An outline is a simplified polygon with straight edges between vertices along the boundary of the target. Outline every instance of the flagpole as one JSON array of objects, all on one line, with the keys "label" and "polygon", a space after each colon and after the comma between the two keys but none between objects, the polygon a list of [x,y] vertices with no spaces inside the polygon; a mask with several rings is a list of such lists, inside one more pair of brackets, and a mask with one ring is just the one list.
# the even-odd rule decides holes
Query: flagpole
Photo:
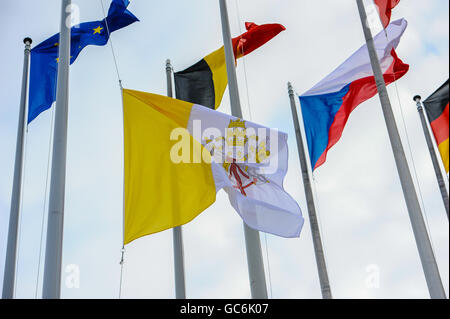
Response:
[{"label": "flagpole", "polygon": [[381,69],[371,32],[367,24],[367,17],[362,0],[356,0],[359,12],[363,30],[367,45],[379,96],[395,160],[412,227],[426,280],[431,298],[446,298],[436,261],[428,235],[415,189],[404,151],[398,131]]},{"label": "flagpole", "polygon": [[17,136],[15,162],[13,184],[10,213],[9,226],[7,245],[4,274],[2,299],[12,299],[14,295],[15,273],[17,250],[18,226],[22,188],[23,163],[24,157],[24,135],[27,118],[27,100],[30,51],[32,40],[28,37],[23,40],[25,45],[24,54],[24,60],[22,80],[21,94],[19,115]]},{"label": "flagpole", "polygon": [[448,219],[449,217],[449,196],[447,192],[442,172],[436,155],[431,136],[425,116],[420,95],[414,96],[414,101],[416,102],[417,108],[420,118],[424,133],[428,148],[431,158],[436,176],[441,194],[444,204],[446,211]]},{"label": "flagpole", "polygon": [[55,112],[55,123],[53,141],[53,151],[48,216],[46,248],[43,285],[43,298],[48,299],[60,299],[63,235],[66,165],[67,141],[68,93],[68,87],[70,55],[71,27],[69,24],[70,18],[70,12],[69,7],[72,0],[62,0],[60,28],[58,73]]},{"label": "flagpole", "polygon": [[332,295],[328,275],[324,252],[317,218],[314,200],[306,157],[297,111],[295,101],[294,92],[291,83],[288,81],[288,91],[296,136],[298,150],[306,198],[313,242],[321,289],[323,299],[332,299]]},{"label": "flagpole", "polygon": [[[184,264],[184,254],[183,245],[182,230],[182,226],[178,226],[173,228],[173,239],[174,261],[175,285],[175,293],[176,299],[186,299],[185,281]],[[167,94],[168,97],[173,97],[172,80],[172,69],[170,59],[166,59]]]},{"label": "flagpole", "polygon": [[[259,232],[249,227],[244,222],[244,231],[246,248],[251,294],[253,299],[267,299],[267,292],[264,269]],[[231,108],[232,115],[239,118],[242,118],[242,114],[237,83],[237,78],[235,70],[235,61],[232,46],[231,34],[227,9],[226,0],[219,0],[221,16],[222,29],[225,53]]]}]

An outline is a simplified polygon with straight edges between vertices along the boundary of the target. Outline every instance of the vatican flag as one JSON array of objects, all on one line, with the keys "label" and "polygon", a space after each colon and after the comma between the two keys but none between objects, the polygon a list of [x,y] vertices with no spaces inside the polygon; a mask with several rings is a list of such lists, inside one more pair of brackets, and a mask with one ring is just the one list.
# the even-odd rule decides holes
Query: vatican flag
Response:
[{"label": "vatican flag", "polygon": [[127,244],[140,237],[188,223],[213,203],[219,190],[223,188],[228,194],[232,206],[250,227],[284,237],[298,237],[303,223],[300,207],[284,190],[282,185],[287,169],[287,135],[210,109],[202,106],[159,95],[124,89],[123,94],[124,122],[124,171],[125,195],[124,243]]}]

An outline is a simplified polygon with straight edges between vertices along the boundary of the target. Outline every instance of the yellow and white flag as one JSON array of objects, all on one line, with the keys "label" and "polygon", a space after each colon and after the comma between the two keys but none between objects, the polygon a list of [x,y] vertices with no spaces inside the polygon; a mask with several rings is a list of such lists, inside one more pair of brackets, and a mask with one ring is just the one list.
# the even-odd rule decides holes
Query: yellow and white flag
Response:
[{"label": "yellow and white flag", "polygon": [[258,230],[285,237],[298,237],[303,224],[303,220],[300,208],[293,198],[283,189],[283,180],[287,170],[288,155],[287,134],[242,120],[202,106],[159,95],[124,89],[123,94],[124,120],[125,190],[125,208],[124,243],[126,244],[140,237],[188,223],[215,201],[217,192],[222,188],[228,193],[232,205],[248,226]]}]

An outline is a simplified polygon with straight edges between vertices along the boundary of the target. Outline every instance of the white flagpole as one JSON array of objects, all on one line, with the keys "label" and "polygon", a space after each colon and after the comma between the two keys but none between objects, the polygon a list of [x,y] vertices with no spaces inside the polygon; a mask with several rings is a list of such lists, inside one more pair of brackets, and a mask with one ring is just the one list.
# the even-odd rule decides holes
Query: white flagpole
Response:
[{"label": "white flagpole", "polygon": [[414,185],[401,141],[396,124],[379,61],[370,29],[368,25],[366,12],[362,0],[356,0],[359,12],[363,30],[367,45],[374,75],[381,104],[398,172],[409,215],[426,280],[431,298],[445,299],[446,298],[438,268],[424,221]]},{"label": "white flagpole", "polygon": [[[175,293],[176,299],[186,299],[185,283],[184,264],[184,253],[183,246],[182,229],[182,225],[177,227],[173,228],[173,239],[174,261],[175,285]],[[172,69],[171,64],[169,59],[166,59],[167,93],[168,97],[173,97],[172,80]]]},{"label": "white flagpole", "polygon": [[58,73],[57,80],[57,87],[55,111],[55,125],[54,130],[51,178],[49,204],[45,261],[43,287],[43,298],[48,299],[60,299],[63,237],[65,186],[66,164],[67,142],[68,90],[70,55],[70,43],[71,39],[70,12],[69,7],[71,4],[71,0],[62,0],[60,28]]},{"label": "white flagpole", "polygon": [[332,299],[332,295],[328,275],[324,252],[316,212],[310,177],[306,157],[296,106],[295,101],[294,91],[290,82],[288,82],[288,91],[296,136],[298,150],[306,198],[309,216],[312,237],[319,277],[322,295],[323,299]]},{"label": "white flagpole", "polygon": [[[267,299],[267,292],[264,269],[259,232],[249,227],[244,222],[244,229],[248,266],[251,291],[252,298],[257,299]],[[242,118],[242,114],[237,83],[237,78],[235,70],[234,53],[233,54],[231,35],[227,9],[226,0],[219,0],[225,53],[228,81],[232,115],[239,118]]]},{"label": "white flagpole", "polygon": [[18,226],[22,188],[23,163],[24,157],[24,134],[27,117],[27,99],[28,85],[29,63],[30,49],[32,41],[30,38],[25,38],[23,42],[25,43],[22,83],[20,104],[16,148],[14,174],[10,213],[8,237],[5,263],[2,298],[5,299],[12,299],[14,295],[15,273],[17,250]]}]

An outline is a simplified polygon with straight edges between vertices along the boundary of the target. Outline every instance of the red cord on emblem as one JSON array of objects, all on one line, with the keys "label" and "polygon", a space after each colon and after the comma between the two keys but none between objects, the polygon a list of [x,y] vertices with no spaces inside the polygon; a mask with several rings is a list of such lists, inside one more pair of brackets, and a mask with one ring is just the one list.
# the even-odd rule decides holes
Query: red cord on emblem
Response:
[{"label": "red cord on emblem", "polygon": [[253,178],[253,181],[246,185],[243,185],[242,181],[239,175],[240,174],[244,176],[245,178],[249,179],[249,176],[233,161],[230,165],[230,177],[233,175],[237,183],[237,186],[232,186],[235,188],[239,189],[241,193],[246,197],[246,193],[244,189],[247,188],[252,185],[255,184],[255,178]]}]

